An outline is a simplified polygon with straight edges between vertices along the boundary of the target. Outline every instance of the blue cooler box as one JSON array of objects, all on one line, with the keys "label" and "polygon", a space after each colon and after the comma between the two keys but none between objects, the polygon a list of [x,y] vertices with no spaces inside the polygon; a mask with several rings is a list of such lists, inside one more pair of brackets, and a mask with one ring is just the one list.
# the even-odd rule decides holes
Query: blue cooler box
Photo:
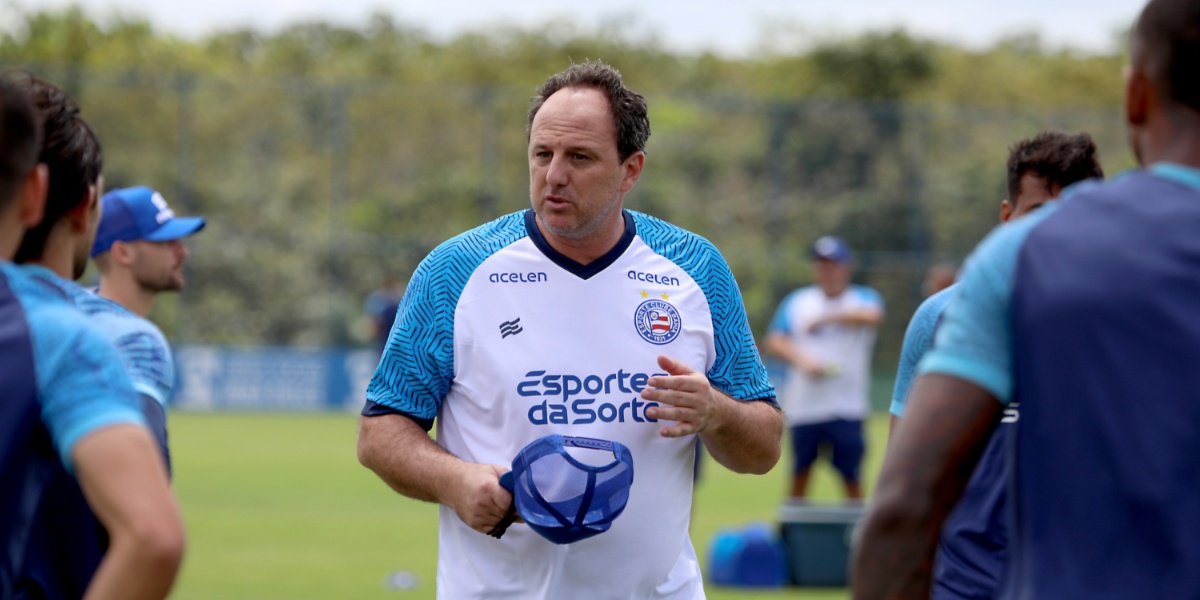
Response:
[{"label": "blue cooler box", "polygon": [[824,506],[788,502],[779,509],[781,536],[787,549],[790,581],[797,586],[828,587],[845,587],[848,583],[849,555],[853,530],[863,511],[862,505],[844,506]]}]

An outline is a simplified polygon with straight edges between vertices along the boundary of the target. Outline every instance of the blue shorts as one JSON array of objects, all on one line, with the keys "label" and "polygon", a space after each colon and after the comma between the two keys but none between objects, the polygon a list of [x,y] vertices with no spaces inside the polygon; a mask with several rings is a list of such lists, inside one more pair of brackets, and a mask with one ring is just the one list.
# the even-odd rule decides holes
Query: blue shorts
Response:
[{"label": "blue shorts", "polygon": [[794,474],[799,474],[809,470],[823,446],[828,447],[831,454],[831,463],[848,483],[858,483],[860,466],[865,453],[865,445],[862,420],[839,420],[799,425],[791,427],[794,461]]}]

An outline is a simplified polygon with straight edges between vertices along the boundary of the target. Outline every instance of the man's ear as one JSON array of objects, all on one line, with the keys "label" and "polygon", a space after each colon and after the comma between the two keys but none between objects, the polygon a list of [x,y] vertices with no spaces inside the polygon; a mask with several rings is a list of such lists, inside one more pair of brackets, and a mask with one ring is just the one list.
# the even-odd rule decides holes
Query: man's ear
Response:
[{"label": "man's ear", "polygon": [[620,188],[622,193],[628,193],[634,186],[637,182],[643,169],[645,160],[645,153],[641,151],[637,151],[627,158],[623,163],[624,173]]},{"label": "man's ear", "polygon": [[73,231],[78,233],[83,232],[87,232],[90,228],[90,219],[92,211],[95,206],[95,190],[94,186],[89,186],[85,192],[83,200],[67,211],[65,215]]},{"label": "man's ear", "polygon": [[1003,223],[1009,221],[1015,209],[1013,203],[1006,199],[1001,201],[1000,214],[1000,222]]},{"label": "man's ear", "polygon": [[111,246],[109,252],[111,260],[123,266],[127,266],[131,265],[136,255],[136,248],[130,244],[120,241],[114,241]]},{"label": "man's ear", "polygon": [[40,224],[44,216],[46,197],[49,183],[48,179],[49,175],[48,166],[44,164],[38,164],[27,176],[21,187],[19,198],[19,218],[22,225],[27,229],[32,229]]},{"label": "man's ear", "polygon": [[1124,107],[1126,120],[1128,124],[1135,126],[1144,125],[1147,121],[1153,90],[1150,80],[1142,69],[1128,66],[1125,73],[1125,85],[1126,89]]}]

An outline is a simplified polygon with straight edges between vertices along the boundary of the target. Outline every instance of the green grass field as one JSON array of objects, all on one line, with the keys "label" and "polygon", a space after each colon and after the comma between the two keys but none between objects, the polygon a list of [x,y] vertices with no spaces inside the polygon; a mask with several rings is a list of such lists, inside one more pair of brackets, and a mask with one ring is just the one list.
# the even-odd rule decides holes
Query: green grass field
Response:
[{"label": "green grass field", "polygon": [[[174,484],[188,528],[188,554],[173,597],[182,600],[294,600],[434,598],[437,507],[398,496],[358,463],[355,456],[356,416],[343,414],[302,414],[176,413],[171,416],[171,442],[175,473]],[[773,521],[789,479],[787,457],[769,474],[761,477],[733,475],[708,459],[697,493],[692,540],[702,558],[714,533],[721,528],[741,526],[752,521]],[[708,598],[834,599],[847,597],[845,590],[788,589],[776,592],[757,592],[708,586]],[[883,448],[887,420],[881,414],[871,421],[869,456],[863,470],[869,493]],[[841,491],[835,477],[824,464],[814,474],[814,499],[837,500]],[[383,585],[387,574],[404,570],[416,576],[417,588],[403,591],[389,590]]]}]

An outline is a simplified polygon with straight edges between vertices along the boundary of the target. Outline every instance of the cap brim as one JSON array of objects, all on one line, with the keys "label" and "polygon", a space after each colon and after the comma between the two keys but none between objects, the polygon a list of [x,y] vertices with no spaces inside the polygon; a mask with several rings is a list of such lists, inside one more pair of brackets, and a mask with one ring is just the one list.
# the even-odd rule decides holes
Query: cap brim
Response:
[{"label": "cap brim", "polygon": [[194,234],[201,230],[205,227],[207,221],[202,217],[177,217],[170,220],[162,226],[142,238],[147,241],[170,241],[180,239]]}]

